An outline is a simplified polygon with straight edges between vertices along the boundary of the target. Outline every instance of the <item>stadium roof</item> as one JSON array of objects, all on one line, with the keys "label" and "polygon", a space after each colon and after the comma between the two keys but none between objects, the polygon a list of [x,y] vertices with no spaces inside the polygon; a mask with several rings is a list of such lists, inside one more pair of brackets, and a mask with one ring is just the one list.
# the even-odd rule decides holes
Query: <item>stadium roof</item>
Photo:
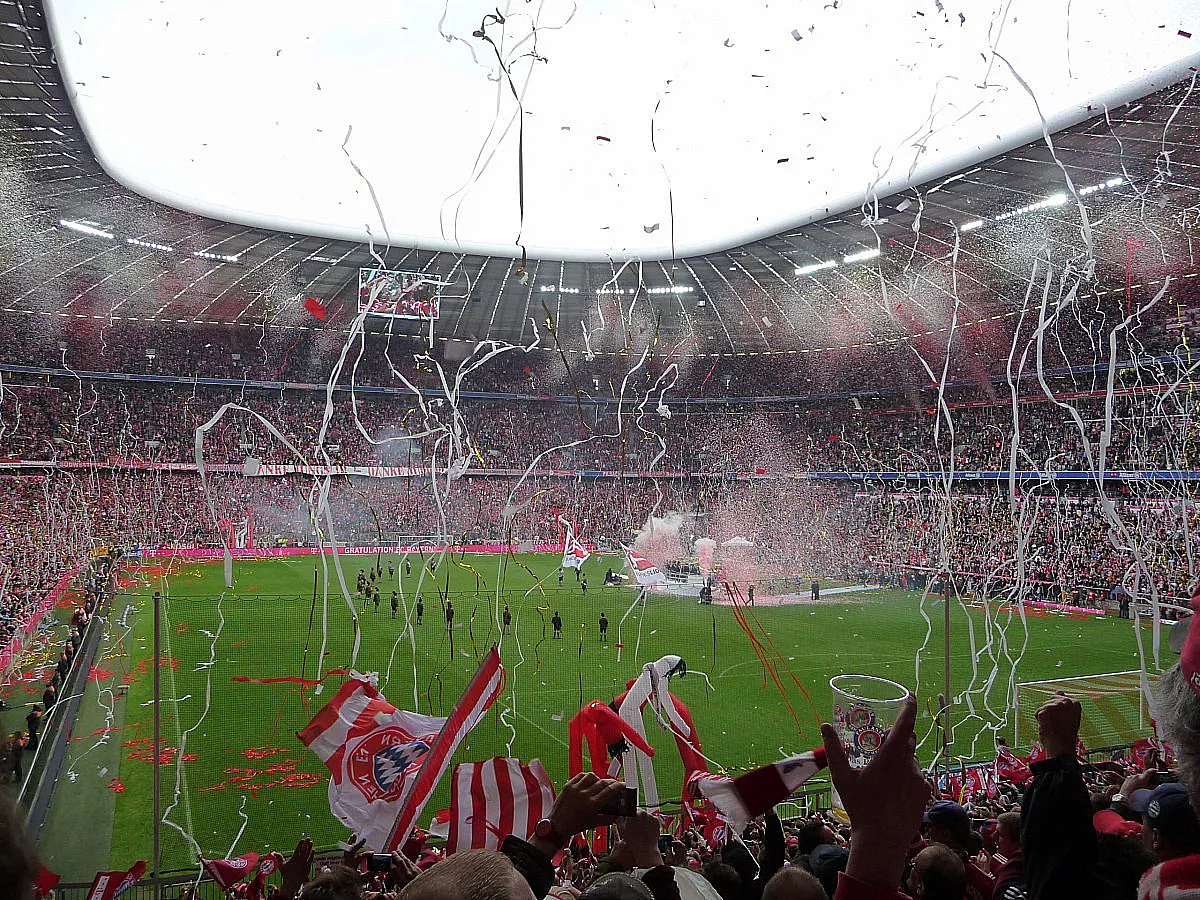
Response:
[{"label": "stadium roof", "polygon": [[[1200,184],[1200,103],[1192,74],[1182,82],[1057,132],[1052,146],[1040,139],[878,202],[724,250],[659,262],[567,262],[492,256],[393,247],[372,252],[365,244],[226,222],[194,215],[143,197],[106,175],[71,106],[40,3],[0,1],[0,178],[4,247],[0,254],[0,322],[31,331],[55,320],[92,318],[105,322],[213,323],[294,328],[345,328],[356,310],[358,267],[376,264],[427,272],[450,281],[436,332],[440,338],[530,340],[533,322],[554,318],[565,351],[622,347],[626,328],[709,353],[760,354],[836,349],[943,329],[956,308],[958,325],[1002,321],[1017,314],[1036,257],[1061,266],[1094,255],[1099,294],[1160,283],[1164,276],[1193,274],[1189,236]],[[1189,27],[1155,7],[1144,19],[1173,40],[1192,48]],[[303,296],[317,296],[331,311],[330,323],[319,325],[303,310]],[[156,110],[144,112],[148,132],[159,122]],[[216,97],[214,108],[238,102]]]},{"label": "stadium roof", "polygon": [[277,3],[123,0],[120,16],[97,15],[94,0],[44,0],[66,92],[101,164],[117,181],[145,196],[194,213],[283,231],[438,250],[568,260],[668,259],[712,253],[807,224],[971,166],[1123,102],[1184,78],[1200,53],[1179,31],[1196,12],[1194,0],[1097,1],[1072,11],[1070,3],[1020,0],[983,13],[978,4],[920,0],[911,3],[789,4],[741,1],[731,17],[727,2],[615,0],[596,5],[554,0],[481,17],[478,5],[435,0],[358,0],[334,16],[325,0],[288,0],[285,16]]}]

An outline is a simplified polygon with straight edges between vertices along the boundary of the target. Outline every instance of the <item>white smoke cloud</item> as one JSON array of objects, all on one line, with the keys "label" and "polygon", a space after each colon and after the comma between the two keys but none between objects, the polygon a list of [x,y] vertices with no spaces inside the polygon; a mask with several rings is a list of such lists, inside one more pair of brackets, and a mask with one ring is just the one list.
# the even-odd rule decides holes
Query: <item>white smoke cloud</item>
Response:
[{"label": "white smoke cloud", "polygon": [[662,517],[650,516],[639,531],[634,541],[634,549],[658,567],[677,560],[685,554],[680,532],[686,522],[684,516],[678,512],[670,511]]}]

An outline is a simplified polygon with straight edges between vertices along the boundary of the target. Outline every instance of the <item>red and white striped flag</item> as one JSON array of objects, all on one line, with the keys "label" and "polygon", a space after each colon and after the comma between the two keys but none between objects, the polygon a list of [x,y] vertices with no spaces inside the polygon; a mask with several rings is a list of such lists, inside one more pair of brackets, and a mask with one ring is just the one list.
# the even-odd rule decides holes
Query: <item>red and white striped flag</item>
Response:
[{"label": "red and white striped flag", "polygon": [[824,749],[817,749],[751,771],[734,779],[703,775],[697,776],[697,784],[702,794],[715,805],[723,818],[734,826],[739,834],[749,821],[769,811],[776,805],[785,800],[798,788],[827,764]]},{"label": "red and white striped flag", "polygon": [[628,565],[639,586],[648,586],[667,582],[666,576],[655,565],[631,548],[624,547]]},{"label": "red and white striped flag", "polygon": [[404,844],[438,783],[448,767],[451,757],[462,741],[488,710],[504,688],[505,672],[501,664],[498,646],[494,646],[483,659],[479,668],[459,700],[425,756],[420,768],[404,795],[396,818],[383,849],[389,852],[397,850]]},{"label": "red and white striped flag", "polygon": [[525,765],[515,758],[497,757],[484,762],[459,764],[455,769],[453,777],[447,851],[451,853],[474,849],[498,849],[506,836],[513,835],[523,840],[530,838],[538,821],[548,816],[555,799],[553,787],[540,761],[536,759]]},{"label": "red and white striped flag", "polygon": [[565,527],[565,533],[563,555],[561,565],[564,568],[580,569],[585,562],[590,558],[590,553],[577,538],[572,523],[560,516],[557,521]]}]

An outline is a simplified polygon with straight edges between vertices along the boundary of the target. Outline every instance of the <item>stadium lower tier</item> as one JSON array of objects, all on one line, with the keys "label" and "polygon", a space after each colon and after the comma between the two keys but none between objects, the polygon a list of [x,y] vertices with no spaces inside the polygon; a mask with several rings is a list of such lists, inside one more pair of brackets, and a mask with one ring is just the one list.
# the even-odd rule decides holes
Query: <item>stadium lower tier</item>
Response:
[{"label": "stadium lower tier", "polygon": [[1139,598],[1181,598],[1187,595],[1187,560],[1195,554],[1198,529],[1195,509],[1182,486],[1146,482],[1126,484],[1107,508],[1080,486],[1075,494],[1059,485],[1044,485],[1010,497],[1004,484],[991,488],[965,483],[951,490],[864,490],[853,485],[804,482],[470,477],[456,480],[332,478],[324,495],[321,481],[299,476],[268,478],[210,474],[206,485],[197,474],[95,469],[0,479],[5,522],[3,626],[10,629],[22,612],[96,547],[216,547],[227,541],[249,541],[260,546],[339,544],[344,546],[397,545],[420,536],[445,536],[452,543],[562,544],[564,516],[584,542],[606,547],[634,541],[645,556],[660,566],[696,555],[695,540],[708,537],[718,545],[745,543],[739,553],[727,553],[726,567],[742,582],[741,573],[813,573],[857,583],[915,584],[913,572],[959,572],[994,594],[1014,584],[1046,598],[1092,606],[1113,601],[1118,586]]},{"label": "stadium lower tier", "polygon": [[[302,834],[328,849],[349,833],[330,811],[329,770],[296,736],[353,672],[377,673],[379,690],[395,706],[432,716],[447,716],[490,646],[497,643],[508,680],[494,707],[462,744],[453,763],[505,756],[541,760],[555,785],[568,778],[569,721],[590,700],[612,701],[648,663],[671,653],[683,657],[688,674],[670,679],[670,690],[688,707],[708,765],[734,773],[819,745],[818,723],[832,715],[831,675],[863,672],[896,680],[930,699],[944,689],[941,597],[894,589],[828,591],[814,604],[806,591],[779,603],[744,608],[665,593],[645,598],[629,586],[601,587],[606,569],[620,567],[619,555],[595,554],[583,567],[589,589],[569,571],[560,582],[558,554],[448,555],[431,569],[418,554],[342,558],[352,596],[344,597],[326,556],[234,560],[232,588],[226,588],[223,565],[168,558],[123,563],[111,603],[100,608],[98,641],[77,682],[81,694],[68,731],[56,737],[53,717],[42,733],[42,752],[61,751],[60,771],[39,844],[44,863],[71,881],[100,870],[127,867],[151,847],[151,793],[156,757],[162,790],[164,870],[188,869],[198,852],[217,858],[230,850],[284,848]],[[1019,681],[1072,690],[1071,678],[1138,669],[1135,626],[1114,616],[1063,615],[964,598],[950,610],[953,756],[965,760],[991,758],[996,734],[1027,748],[1032,735],[1019,731],[1042,696]],[[1090,748],[1126,743],[1150,734],[1134,676],[1121,692],[1119,684],[1085,679],[1074,684],[1085,704],[1083,738]],[[28,703],[39,700],[59,630],[45,628],[4,693],[9,708],[0,714],[5,730],[18,730]],[[676,806],[683,790],[681,757],[670,736],[645,715],[660,800]],[[160,593],[161,747],[152,744],[154,593]],[[928,764],[940,746],[932,702],[923,702],[918,720],[919,756]],[[355,573],[378,566],[379,604],[354,589]],[[425,827],[449,803],[450,777],[436,789],[419,823]],[[26,754],[36,782],[47,761],[42,754]],[[65,624],[78,593],[66,595],[58,619]]]}]

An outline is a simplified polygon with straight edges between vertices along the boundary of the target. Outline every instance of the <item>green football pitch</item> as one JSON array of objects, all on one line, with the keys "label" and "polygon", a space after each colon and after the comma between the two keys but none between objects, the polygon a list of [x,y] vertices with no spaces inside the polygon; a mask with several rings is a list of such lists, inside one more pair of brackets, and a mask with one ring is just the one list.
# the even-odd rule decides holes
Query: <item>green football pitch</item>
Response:
[{"label": "green football pitch", "polygon": [[[383,557],[381,608],[357,604],[359,639],[356,657],[353,617],[329,567],[329,586],[315,556],[234,562],[234,589],[226,591],[220,563],[147,563],[132,572],[114,603],[40,848],[46,864],[70,880],[149,856],[151,844],[152,593],[163,590],[161,634],[163,869],[187,868],[194,860],[193,840],[208,855],[273,848],[288,849],[303,834],[328,848],[348,836],[327,806],[328,771],[294,736],[344,680],[335,674],[318,687],[264,679],[313,678],[335,669],[378,672],[381,692],[397,707],[445,715],[474,671],[479,656],[499,638],[498,618],[506,602],[515,620],[500,642],[508,685],[494,709],[461,746],[456,763],[504,755],[541,759],[556,784],[567,776],[567,722],[584,702],[613,699],[646,663],[669,653],[684,657],[690,673],[670,687],[691,708],[706,754],[731,772],[819,745],[817,716],[830,716],[829,677],[841,673],[874,673],[917,688],[923,707],[918,737],[931,733],[930,702],[943,687],[941,600],[926,599],[927,625],[918,593],[880,590],[827,596],[820,604],[756,605],[749,624],[771,638],[766,649],[781,673],[782,690],[767,674],[730,606],[699,606],[694,599],[653,595],[641,606],[630,587],[602,588],[604,570],[620,560],[597,555],[586,566],[590,590],[584,595],[570,570],[560,587],[557,556],[535,555],[446,557],[432,576],[415,555],[408,575],[401,556]],[[1030,615],[1027,630],[1011,607],[965,608],[954,602],[951,611],[953,692],[974,686],[971,701],[978,715],[956,730],[956,754],[984,758],[992,753],[991,733],[975,734],[1004,711],[1009,683],[1131,670],[1139,666],[1132,624],[1092,616]],[[648,722],[661,794],[678,798],[681,766],[671,738]],[[373,566],[376,557],[342,557],[351,594],[359,569]],[[422,825],[448,804],[447,777],[425,809]],[[553,639],[549,622],[556,609],[565,621],[562,640]],[[596,622],[603,611],[611,622],[608,643],[601,643]],[[454,628],[446,630],[442,603],[448,596],[455,606]],[[404,594],[396,619],[388,607],[393,588]],[[415,597],[424,600],[424,623],[413,619]],[[1014,679],[1009,658],[1019,657],[1025,650]],[[970,714],[962,702],[954,720]]]}]

